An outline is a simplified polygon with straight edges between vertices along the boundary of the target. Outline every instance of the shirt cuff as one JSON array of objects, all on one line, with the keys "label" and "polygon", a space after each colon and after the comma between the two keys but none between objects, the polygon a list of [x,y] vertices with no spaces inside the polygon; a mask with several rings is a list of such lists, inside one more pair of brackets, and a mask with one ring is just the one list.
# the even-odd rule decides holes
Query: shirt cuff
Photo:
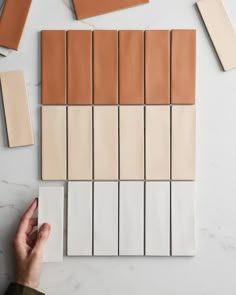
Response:
[{"label": "shirt cuff", "polygon": [[11,283],[8,288],[5,294],[6,295],[45,295],[45,294],[38,291],[29,287],[15,283]]}]

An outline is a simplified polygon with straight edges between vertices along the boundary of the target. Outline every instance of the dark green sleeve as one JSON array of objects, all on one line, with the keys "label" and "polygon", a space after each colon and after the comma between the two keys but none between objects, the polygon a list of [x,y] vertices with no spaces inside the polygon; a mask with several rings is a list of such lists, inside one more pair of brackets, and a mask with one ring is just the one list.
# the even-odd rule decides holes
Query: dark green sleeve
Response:
[{"label": "dark green sleeve", "polygon": [[28,287],[14,283],[11,283],[8,288],[4,295],[46,295],[38,291]]}]

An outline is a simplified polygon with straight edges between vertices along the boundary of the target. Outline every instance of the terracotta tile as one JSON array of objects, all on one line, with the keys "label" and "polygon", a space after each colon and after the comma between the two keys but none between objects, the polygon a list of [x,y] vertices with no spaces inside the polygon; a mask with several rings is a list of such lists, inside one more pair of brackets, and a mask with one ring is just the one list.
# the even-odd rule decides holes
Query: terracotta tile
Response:
[{"label": "terracotta tile", "polygon": [[38,212],[38,225],[39,229],[44,223],[49,223],[52,229],[46,244],[44,248],[44,256],[43,258],[44,262],[63,262],[63,245],[64,223],[64,187],[40,187],[39,191]]},{"label": "terracotta tile", "polygon": [[0,28],[0,45],[8,48],[17,50],[21,39],[27,18],[30,8],[32,0],[7,0],[4,7],[1,17]]},{"label": "terracotta tile", "polygon": [[190,181],[186,182],[178,181],[180,182],[172,182],[171,187],[172,185],[171,194],[172,194],[171,199],[172,207],[171,205],[172,235],[172,256],[195,256],[195,193],[195,182]]},{"label": "terracotta tile", "polygon": [[67,35],[68,49],[68,104],[92,104],[92,32],[88,30],[78,30],[74,31],[68,31]]},{"label": "terracotta tile", "polygon": [[92,107],[88,106],[69,106],[68,109],[68,180],[91,180],[92,178],[92,122]]},{"label": "terracotta tile", "polygon": [[118,106],[95,106],[94,109],[94,180],[118,180]]},{"label": "terracotta tile", "polygon": [[146,74],[146,88],[146,95],[145,99],[147,104],[170,104],[170,34],[168,30],[150,30],[145,32],[145,60],[146,66],[145,70]]},{"label": "terracotta tile", "polygon": [[106,30],[102,31],[94,31],[94,104],[118,104],[118,32]]},{"label": "terracotta tile", "polygon": [[92,230],[93,226],[92,223],[93,218],[92,214],[93,210],[93,195],[92,182],[84,182],[68,182],[68,206],[67,239],[67,256],[92,256],[92,241],[93,235]]},{"label": "terracotta tile", "polygon": [[144,32],[140,30],[138,31],[119,31],[119,76],[120,86],[119,84],[120,92],[120,104],[144,104]]},{"label": "terracotta tile", "polygon": [[67,155],[66,132],[66,107],[60,106],[43,106],[42,109],[42,180],[66,180],[67,176]]},{"label": "terracotta tile", "polygon": [[73,2],[77,19],[81,19],[90,17],[110,12],[142,4],[149,3],[149,0],[121,0],[117,1],[103,0],[73,0]]},{"label": "terracotta tile", "polygon": [[7,72],[5,73],[0,73],[3,100],[7,128],[8,136],[9,147],[16,147],[30,145],[34,144],[34,141],[30,114],[28,98],[24,76],[23,72]]},{"label": "terracotta tile", "polygon": [[171,100],[172,104],[194,104],[195,102],[196,66],[196,30],[172,30],[172,51],[171,66],[172,70],[171,77]]},{"label": "terracotta tile", "polygon": [[66,79],[67,74],[66,63],[66,31],[42,31],[42,104],[66,104],[67,100],[67,86]]},{"label": "terracotta tile", "polygon": [[120,180],[144,180],[144,107],[140,106],[121,106],[120,109]]},{"label": "terracotta tile", "polygon": [[146,179],[151,180],[170,180],[170,106],[147,106],[146,109],[146,172]]},{"label": "terracotta tile", "polygon": [[172,109],[172,170],[172,180],[194,180],[195,178],[196,144],[196,106],[173,106]]},{"label": "terracotta tile", "polygon": [[225,71],[232,69],[236,67],[236,35],[235,30],[233,26],[226,10],[224,4],[222,0],[202,0],[197,2],[198,7],[209,34],[213,43],[221,63]]}]

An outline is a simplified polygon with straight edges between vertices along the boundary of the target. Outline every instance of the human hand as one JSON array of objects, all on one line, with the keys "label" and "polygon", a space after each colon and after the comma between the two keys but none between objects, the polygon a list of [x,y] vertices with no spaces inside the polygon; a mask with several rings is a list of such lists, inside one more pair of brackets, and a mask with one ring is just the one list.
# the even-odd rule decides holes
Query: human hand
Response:
[{"label": "human hand", "polygon": [[27,286],[36,290],[39,286],[40,280],[43,264],[43,252],[45,244],[49,236],[51,228],[49,224],[43,224],[39,231],[33,231],[35,226],[39,223],[37,218],[32,218],[34,213],[37,208],[39,200],[35,199],[23,216],[20,222],[14,241],[14,247],[16,255],[16,283]]}]

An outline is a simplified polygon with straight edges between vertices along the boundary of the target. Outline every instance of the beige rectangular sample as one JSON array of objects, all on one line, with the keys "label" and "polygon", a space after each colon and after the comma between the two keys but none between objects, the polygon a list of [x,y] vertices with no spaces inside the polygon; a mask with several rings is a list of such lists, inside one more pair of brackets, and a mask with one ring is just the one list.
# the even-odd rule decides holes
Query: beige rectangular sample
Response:
[{"label": "beige rectangular sample", "polygon": [[120,180],[144,180],[144,106],[121,106],[120,109]]},{"label": "beige rectangular sample", "polygon": [[92,180],[92,107],[88,106],[69,106],[68,109],[68,180]]},{"label": "beige rectangular sample", "polygon": [[236,67],[236,35],[235,30],[225,9],[224,4],[222,0],[201,0],[196,3],[201,14],[203,20],[210,36],[219,58],[223,67],[225,71],[232,69]]},{"label": "beige rectangular sample", "polygon": [[151,180],[170,180],[170,106],[147,106],[146,109],[146,179]]},{"label": "beige rectangular sample", "polygon": [[30,145],[34,144],[33,134],[31,122],[27,91],[23,72],[8,72],[0,74],[3,99],[5,114],[8,136],[9,147],[16,147]]},{"label": "beige rectangular sample", "polygon": [[193,104],[193,106],[173,106],[172,109],[172,180],[195,180],[195,170],[196,130],[196,108]]},{"label": "beige rectangular sample", "polygon": [[118,106],[95,106],[94,109],[94,180],[114,180],[118,179]]},{"label": "beige rectangular sample", "polygon": [[62,106],[43,106],[42,109],[42,180],[66,180],[67,176],[67,164],[66,157],[67,152],[66,137],[66,107]]}]

